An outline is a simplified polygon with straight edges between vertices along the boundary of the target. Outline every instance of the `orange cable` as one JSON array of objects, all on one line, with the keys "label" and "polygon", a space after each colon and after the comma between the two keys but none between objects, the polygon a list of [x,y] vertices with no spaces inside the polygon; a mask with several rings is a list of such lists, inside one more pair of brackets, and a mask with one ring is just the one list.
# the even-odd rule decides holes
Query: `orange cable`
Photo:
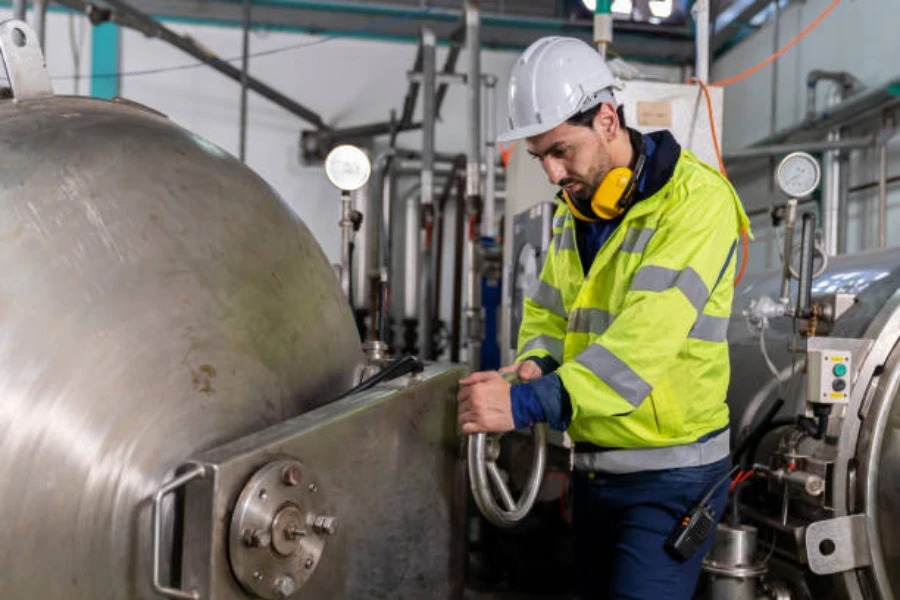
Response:
[{"label": "orange cable", "polygon": [[828,7],[796,37],[779,50],[757,65],[737,75],[721,81],[711,84],[720,87],[724,87],[741,80],[757,72],[770,64],[779,58],[805,37],[823,21],[837,6],[841,0],[833,0],[832,4]]}]

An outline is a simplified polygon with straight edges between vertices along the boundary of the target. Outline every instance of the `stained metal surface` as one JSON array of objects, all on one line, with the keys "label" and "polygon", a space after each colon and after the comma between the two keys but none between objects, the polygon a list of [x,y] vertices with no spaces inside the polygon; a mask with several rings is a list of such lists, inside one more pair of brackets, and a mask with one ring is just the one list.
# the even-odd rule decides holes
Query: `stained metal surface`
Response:
[{"label": "stained metal surface", "polygon": [[329,538],[312,575],[296,596],[304,598],[391,599],[460,598],[465,557],[460,549],[467,527],[457,516],[458,502],[467,500],[454,492],[459,483],[460,446],[456,421],[456,393],[462,368],[431,366],[421,375],[399,379],[322,407],[258,433],[195,457],[196,461],[207,466],[216,477],[192,482],[185,491],[184,587],[198,589],[204,598],[235,600],[247,598],[231,574],[227,549],[229,537],[228,520],[236,497],[251,474],[271,460],[298,460],[306,467],[300,491],[314,490],[316,509],[337,519],[338,529]]},{"label": "stained metal surface", "polygon": [[[324,404],[354,383],[354,370],[363,363],[353,319],[326,258],[308,230],[262,180],[222,150],[152,112],[127,105],[82,98],[53,98],[0,104],[0,271],[0,490],[0,598],[151,598],[151,496],[189,456]],[[172,496],[163,506],[169,516]]]}]

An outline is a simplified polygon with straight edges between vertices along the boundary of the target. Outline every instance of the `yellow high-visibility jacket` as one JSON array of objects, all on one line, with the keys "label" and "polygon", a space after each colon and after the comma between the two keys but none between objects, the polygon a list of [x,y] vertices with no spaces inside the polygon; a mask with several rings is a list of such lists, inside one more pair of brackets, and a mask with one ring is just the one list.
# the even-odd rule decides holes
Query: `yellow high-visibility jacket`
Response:
[{"label": "yellow high-visibility jacket", "polygon": [[568,433],[574,442],[587,442],[603,448],[656,448],[689,445],[729,425],[728,408],[725,401],[730,372],[726,332],[732,303],[738,241],[742,230],[750,224],[733,187],[716,171],[683,149],[671,178],[658,192],[634,205],[596,256],[586,277],[578,254],[574,218],[563,202],[554,214],[553,239],[536,290],[525,300],[517,359],[552,356],[561,366],[556,370],[570,398],[573,411]]}]

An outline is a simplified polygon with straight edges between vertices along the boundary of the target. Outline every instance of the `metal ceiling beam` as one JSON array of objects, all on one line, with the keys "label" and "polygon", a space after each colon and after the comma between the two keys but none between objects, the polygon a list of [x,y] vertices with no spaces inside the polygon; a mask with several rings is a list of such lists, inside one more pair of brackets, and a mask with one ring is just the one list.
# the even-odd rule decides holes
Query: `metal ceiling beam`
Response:
[{"label": "metal ceiling beam", "polygon": [[773,0],[756,0],[741,12],[724,27],[716,32],[712,41],[712,53],[715,55],[720,49],[731,41],[735,37],[734,27],[744,28],[749,27],[748,23],[752,19],[773,2]]},{"label": "metal ceiling beam", "polygon": [[[428,24],[442,41],[450,38],[462,17],[460,9],[422,8],[407,5],[367,4],[352,2],[314,2],[274,0],[254,2],[254,26],[275,29],[357,36],[416,40],[421,24]],[[519,50],[525,47],[543,35],[567,35],[592,42],[592,23],[586,20],[574,21],[562,19],[511,15],[507,13],[483,13],[482,47]],[[620,55],[632,58],[679,63],[691,62],[694,55],[694,43],[690,28],[623,22],[617,22],[614,48]],[[238,26],[241,21],[241,4],[222,0],[132,0],[131,4],[142,11],[160,18],[177,19],[193,22]]]},{"label": "metal ceiling beam", "polygon": [[[94,24],[109,21],[138,31],[151,38],[157,38],[172,45],[239,83],[244,83],[250,89],[279,106],[314,125],[317,129],[326,130],[331,129],[317,113],[286,96],[270,86],[253,77],[247,76],[243,79],[241,70],[202,46],[188,36],[180,35],[163,25],[128,2],[121,0],[55,0],[57,3],[77,11],[84,12]],[[241,4],[237,4],[238,9],[243,21],[243,8]]]}]

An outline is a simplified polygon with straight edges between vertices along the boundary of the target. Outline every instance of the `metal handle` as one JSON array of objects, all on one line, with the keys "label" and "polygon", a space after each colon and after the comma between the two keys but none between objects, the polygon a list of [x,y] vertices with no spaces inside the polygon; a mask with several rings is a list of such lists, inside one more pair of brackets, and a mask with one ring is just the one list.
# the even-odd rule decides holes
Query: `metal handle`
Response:
[{"label": "metal handle", "polygon": [[[473,434],[468,437],[468,469],[472,493],[477,506],[488,521],[499,527],[511,527],[525,518],[533,506],[542,483],[546,461],[546,447],[547,429],[545,424],[541,423],[532,427],[534,446],[535,446],[531,469],[525,489],[519,501],[515,501],[501,477],[495,462],[499,455],[499,438],[493,438],[488,442],[484,433]],[[495,487],[505,508],[500,507],[490,489],[490,482]],[[486,450],[489,442],[491,446]]]},{"label": "metal handle", "polygon": [[0,22],[0,58],[4,62],[15,101],[52,97],[54,93],[38,40],[38,37],[29,25],[23,21],[15,20]]},{"label": "metal handle", "polygon": [[[468,468],[471,490],[477,506],[488,521],[499,527],[511,527],[524,519],[533,506],[540,488],[545,469],[547,429],[545,424],[539,423],[532,427],[534,450],[531,470],[523,493],[518,503],[513,498],[500,474],[496,461],[500,454],[499,435],[488,440],[485,433],[470,434],[468,441]],[[516,372],[502,374],[504,379],[512,385],[519,382]],[[500,509],[490,488],[491,482],[505,507]]]},{"label": "metal handle", "polygon": [[162,501],[165,496],[195,479],[204,477],[206,473],[206,467],[202,465],[195,465],[191,469],[160,488],[153,496],[152,517],[153,539],[153,560],[152,583],[154,591],[163,596],[180,600],[200,600],[200,594],[198,590],[185,591],[175,588],[164,586],[160,580],[162,527],[161,508]]}]

